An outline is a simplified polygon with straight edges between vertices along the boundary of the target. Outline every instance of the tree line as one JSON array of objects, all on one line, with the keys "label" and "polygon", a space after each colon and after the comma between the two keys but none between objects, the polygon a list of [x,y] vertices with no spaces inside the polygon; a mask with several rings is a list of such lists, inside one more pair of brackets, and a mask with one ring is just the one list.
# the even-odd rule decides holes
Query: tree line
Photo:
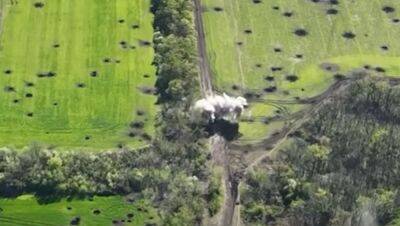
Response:
[{"label": "tree line", "polygon": [[386,82],[374,82],[367,79],[350,85],[342,94],[335,96],[331,102],[325,104],[302,128],[291,135],[292,137],[272,161],[250,173],[246,180],[246,185],[243,189],[244,218],[248,224],[310,225],[397,225],[400,221],[400,195],[399,191],[400,181],[400,87],[391,85]]}]

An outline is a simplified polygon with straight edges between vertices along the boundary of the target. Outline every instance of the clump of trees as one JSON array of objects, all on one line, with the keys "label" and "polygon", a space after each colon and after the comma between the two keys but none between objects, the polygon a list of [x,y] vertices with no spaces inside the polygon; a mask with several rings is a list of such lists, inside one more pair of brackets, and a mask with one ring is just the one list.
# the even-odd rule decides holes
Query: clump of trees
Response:
[{"label": "clump of trees", "polygon": [[334,97],[333,101],[327,103],[298,131],[294,134],[289,145],[281,150],[275,160],[267,166],[261,166],[249,174],[243,189],[244,219],[250,224],[264,223],[282,225],[370,225],[393,225],[400,220],[400,194],[398,189],[400,185],[400,114],[400,87],[392,86],[385,82],[374,82],[367,79],[355,83],[349,86],[344,93]]},{"label": "clump of trees", "polygon": [[124,194],[140,191],[148,185],[146,180],[138,180],[137,175],[136,168],[148,166],[141,156],[150,150],[146,149],[133,151],[127,150],[100,152],[93,152],[71,151],[65,152],[46,149],[40,146],[35,145],[24,151],[18,151],[7,149],[0,150],[0,194],[3,196],[16,196],[26,192],[35,194],[43,199],[47,196],[85,195],[98,194],[106,195],[109,194]]}]

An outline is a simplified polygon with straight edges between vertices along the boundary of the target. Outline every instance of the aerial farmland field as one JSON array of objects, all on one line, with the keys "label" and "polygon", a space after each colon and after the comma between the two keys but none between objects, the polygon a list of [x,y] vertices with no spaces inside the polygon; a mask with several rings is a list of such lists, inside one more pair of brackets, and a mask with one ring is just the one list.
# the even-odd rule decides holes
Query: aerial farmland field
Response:
[{"label": "aerial farmland field", "polygon": [[400,3],[395,1],[351,1],[271,0],[267,1],[237,0],[204,0],[203,4],[207,51],[214,76],[213,83],[217,90],[240,95],[259,100],[252,103],[252,108],[246,115],[253,120],[240,124],[244,140],[256,140],[266,136],[272,130],[281,126],[282,122],[277,122],[269,119],[287,115],[302,108],[298,105],[287,104],[287,102],[302,100],[319,94],[325,90],[337,79],[358,68],[364,68],[382,74],[395,76],[400,74],[400,44],[397,40],[400,29],[400,14],[396,9],[400,8]]},{"label": "aerial farmland field", "polygon": [[153,209],[149,210],[147,205],[143,202],[139,202],[134,205],[128,203],[118,196],[112,197],[96,197],[92,200],[64,200],[46,205],[39,205],[34,197],[29,195],[19,196],[16,200],[0,199],[0,207],[2,207],[0,215],[0,224],[3,226],[14,226],[33,225],[37,226],[52,225],[75,225],[85,225],[90,226],[119,224],[130,225],[143,225],[155,218],[155,213]]},{"label": "aerial farmland field", "polygon": [[152,22],[153,15],[149,11],[150,1],[127,1],[69,0],[35,1],[31,0],[15,1],[2,0],[2,14],[0,44],[0,84],[1,88],[0,101],[0,146],[9,146],[19,148],[35,143],[50,145],[61,148],[73,148],[106,149],[124,145],[138,147],[146,143],[153,131],[153,117],[156,110],[155,99],[152,94],[154,82],[154,69],[151,65],[153,57],[152,38],[153,33]]}]

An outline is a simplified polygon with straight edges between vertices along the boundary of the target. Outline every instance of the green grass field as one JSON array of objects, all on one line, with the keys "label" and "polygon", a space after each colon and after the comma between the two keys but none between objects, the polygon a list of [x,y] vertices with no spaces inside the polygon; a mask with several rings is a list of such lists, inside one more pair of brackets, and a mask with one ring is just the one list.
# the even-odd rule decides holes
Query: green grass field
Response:
[{"label": "green grass field", "polygon": [[[397,40],[400,29],[400,2],[385,0],[363,1],[342,0],[337,4],[332,4],[327,1],[313,2],[309,0],[263,0],[257,4],[250,0],[204,0],[204,20],[207,38],[206,43],[210,61],[214,76],[213,81],[219,90],[240,95],[251,93],[261,94],[264,99],[292,100],[314,96],[325,90],[334,80],[334,74],[345,74],[352,70],[369,65],[373,71],[378,67],[385,69],[387,75],[400,75],[400,44]],[[246,138],[258,139],[265,136],[268,126],[262,126],[259,121],[252,123],[243,123],[241,129]],[[272,105],[261,106],[258,104],[250,110],[256,118],[269,115],[280,108]],[[296,75],[298,80],[294,82],[287,80],[288,75]],[[295,111],[298,107],[284,106],[289,113]],[[264,89],[276,86],[276,91],[267,93]],[[273,67],[282,69],[273,71]],[[235,84],[236,88],[232,89]]]},{"label": "green grass field", "polygon": [[[29,195],[21,196],[16,199],[0,199],[0,225],[5,226],[68,226],[73,218],[80,217],[80,226],[86,226],[113,225],[113,219],[120,223],[124,219],[124,225],[137,226],[157,221],[157,216],[154,209],[149,208],[145,202],[139,201],[134,204],[127,204],[122,198],[117,196],[109,197],[95,197],[93,201],[85,200],[76,200],[68,201],[64,200],[56,203],[43,205],[38,204],[35,198]],[[132,217],[128,217],[128,214],[133,214]],[[99,210],[99,212],[94,211]]]},{"label": "green grass field", "polygon": [[[151,134],[153,130],[153,118],[156,110],[154,95],[143,94],[143,88],[154,87],[154,69],[151,65],[153,57],[153,48],[147,44],[152,41],[152,22],[153,16],[149,11],[150,1],[144,0],[45,0],[41,1],[29,0],[20,0],[16,1],[2,0],[3,7],[0,46],[0,146],[12,146],[19,148],[35,142],[53,145],[62,148],[82,148],[105,149],[126,145],[137,147],[146,143],[142,136],[144,132]],[[131,131],[129,126],[132,121],[144,121],[144,128],[139,131]],[[44,5],[36,5],[39,1]]]}]

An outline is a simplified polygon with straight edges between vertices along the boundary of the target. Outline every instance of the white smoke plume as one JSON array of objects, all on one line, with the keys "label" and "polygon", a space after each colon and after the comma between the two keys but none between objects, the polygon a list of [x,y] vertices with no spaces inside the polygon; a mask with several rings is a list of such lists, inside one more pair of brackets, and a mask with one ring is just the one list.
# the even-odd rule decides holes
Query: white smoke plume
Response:
[{"label": "white smoke plume", "polygon": [[211,120],[219,119],[220,118],[232,121],[236,120],[236,118],[240,116],[244,109],[248,104],[246,99],[242,97],[236,97],[236,98],[228,96],[227,94],[223,93],[223,95],[212,95],[197,101],[194,106],[194,110],[203,114],[207,114]]}]

